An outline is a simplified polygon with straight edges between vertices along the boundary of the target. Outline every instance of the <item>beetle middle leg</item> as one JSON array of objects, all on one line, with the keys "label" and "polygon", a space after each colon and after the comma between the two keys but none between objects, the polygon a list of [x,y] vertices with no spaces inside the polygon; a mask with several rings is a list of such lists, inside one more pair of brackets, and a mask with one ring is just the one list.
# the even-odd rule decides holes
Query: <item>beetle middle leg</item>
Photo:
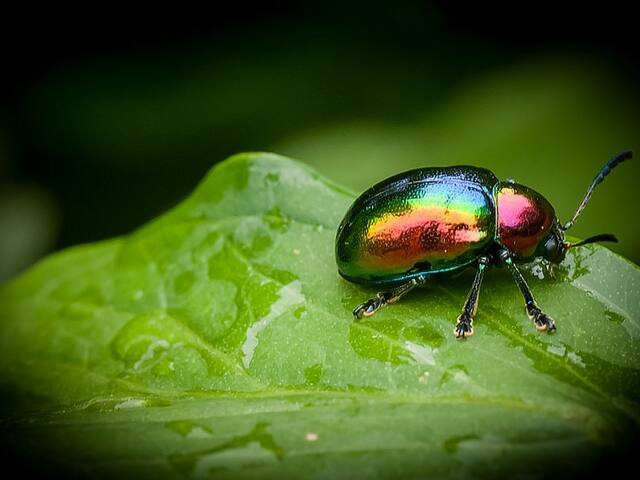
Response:
[{"label": "beetle middle leg", "polygon": [[556,330],[554,322],[552,318],[544,313],[538,306],[525,279],[511,258],[507,253],[501,253],[504,262],[509,269],[525,300],[525,306],[528,316],[534,323],[536,328],[540,331],[545,331],[552,332]]},{"label": "beetle middle leg", "polygon": [[415,288],[425,283],[427,277],[424,275],[418,275],[418,276],[388,291],[379,292],[376,296],[358,305],[353,311],[353,315],[358,319],[359,319],[373,315],[379,308],[389,303],[395,303],[406,294]]},{"label": "beetle middle leg", "polygon": [[454,335],[458,338],[464,338],[473,335],[473,318],[477,310],[480,288],[485,271],[490,262],[490,258],[487,256],[481,256],[478,260],[478,265],[472,286],[460,316],[458,317],[454,331]]}]

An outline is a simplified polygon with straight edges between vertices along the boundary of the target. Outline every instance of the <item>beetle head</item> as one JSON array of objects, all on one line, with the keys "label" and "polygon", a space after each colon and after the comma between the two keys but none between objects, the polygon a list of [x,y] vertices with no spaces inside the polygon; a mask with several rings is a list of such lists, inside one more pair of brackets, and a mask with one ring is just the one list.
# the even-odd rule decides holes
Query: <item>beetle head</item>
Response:
[{"label": "beetle head", "polygon": [[557,264],[561,263],[564,259],[568,250],[575,247],[597,242],[613,242],[617,244],[618,240],[613,234],[599,234],[575,243],[566,242],[564,239],[564,232],[556,221],[550,233],[539,245],[536,256],[540,256],[552,263]]}]

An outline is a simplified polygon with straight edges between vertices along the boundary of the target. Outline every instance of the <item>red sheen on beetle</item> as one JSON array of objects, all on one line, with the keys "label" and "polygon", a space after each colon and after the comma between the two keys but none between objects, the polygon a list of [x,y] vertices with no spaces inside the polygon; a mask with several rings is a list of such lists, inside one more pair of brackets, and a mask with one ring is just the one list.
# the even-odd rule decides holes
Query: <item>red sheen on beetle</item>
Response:
[{"label": "red sheen on beetle", "polygon": [[513,253],[524,260],[533,256],[539,243],[548,233],[552,226],[555,215],[554,209],[546,199],[532,189],[518,184],[501,182],[496,189],[498,236],[499,241]]}]

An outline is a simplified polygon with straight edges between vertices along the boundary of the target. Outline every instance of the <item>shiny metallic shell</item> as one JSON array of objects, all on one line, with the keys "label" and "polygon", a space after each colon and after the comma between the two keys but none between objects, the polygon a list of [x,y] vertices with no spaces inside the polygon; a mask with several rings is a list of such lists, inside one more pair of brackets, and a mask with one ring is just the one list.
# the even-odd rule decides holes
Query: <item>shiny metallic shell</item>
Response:
[{"label": "shiny metallic shell", "polygon": [[536,256],[536,251],[541,242],[550,232],[556,216],[553,207],[541,194],[526,186],[510,182],[500,182],[496,187],[494,192],[497,208],[497,235],[496,240],[514,254],[519,261],[527,261]]},{"label": "shiny metallic shell", "polygon": [[339,227],[336,238],[336,259],[340,275],[353,282],[379,285],[407,280],[421,274],[429,275],[460,270],[470,264],[490,242],[494,241],[496,233],[496,208],[492,192],[499,180],[488,170],[471,166],[453,166],[455,167],[423,168],[399,174],[382,181],[363,193],[352,205]]}]

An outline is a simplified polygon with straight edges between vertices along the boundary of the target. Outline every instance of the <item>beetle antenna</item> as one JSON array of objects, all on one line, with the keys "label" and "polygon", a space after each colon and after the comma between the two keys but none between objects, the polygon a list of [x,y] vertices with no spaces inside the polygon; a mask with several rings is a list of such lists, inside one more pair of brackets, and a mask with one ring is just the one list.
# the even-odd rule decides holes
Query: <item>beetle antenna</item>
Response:
[{"label": "beetle antenna", "polygon": [[576,243],[565,243],[566,249],[574,248],[575,247],[597,242],[610,242],[617,243],[618,241],[617,237],[612,234],[600,234],[593,236],[583,240]]},{"label": "beetle antenna", "polygon": [[574,224],[577,218],[582,212],[589,200],[596,186],[603,181],[606,176],[619,164],[628,159],[632,158],[632,150],[626,150],[616,155],[612,158],[603,166],[594,179],[588,189],[582,201],[570,221],[564,224],[561,228],[565,231],[569,230]]}]

